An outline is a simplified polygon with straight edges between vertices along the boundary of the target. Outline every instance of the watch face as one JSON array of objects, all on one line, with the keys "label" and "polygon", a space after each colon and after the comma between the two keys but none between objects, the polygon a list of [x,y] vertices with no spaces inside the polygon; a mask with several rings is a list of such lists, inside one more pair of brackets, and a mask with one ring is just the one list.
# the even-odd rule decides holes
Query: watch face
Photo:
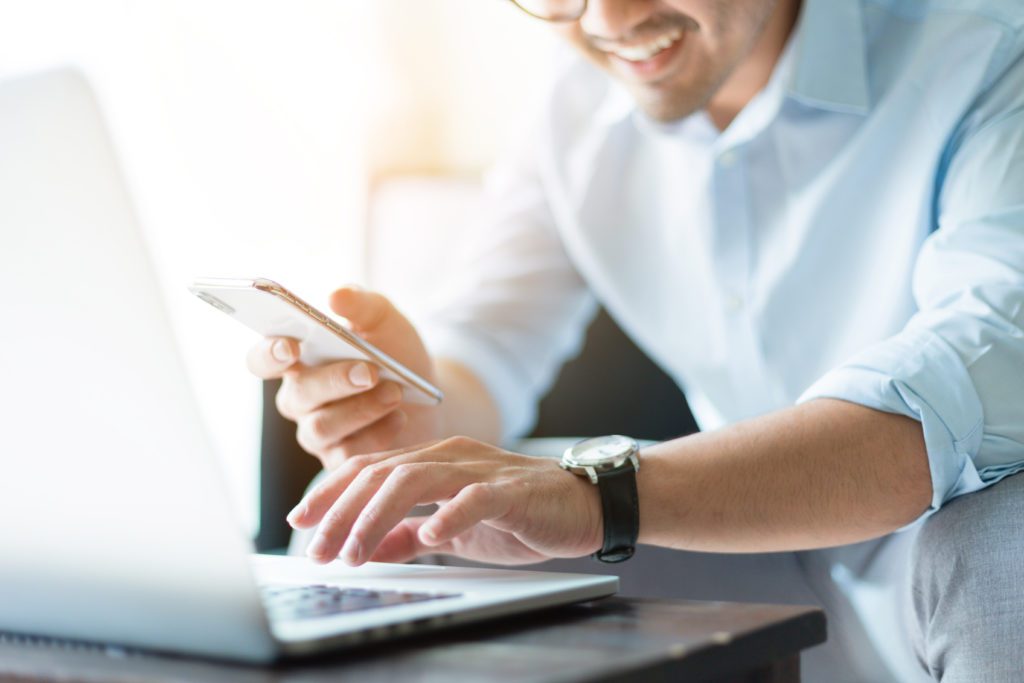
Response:
[{"label": "watch face", "polygon": [[615,435],[585,440],[569,449],[566,453],[564,459],[572,465],[581,466],[600,466],[614,463],[623,459],[635,451],[637,446],[635,441],[628,437]]}]

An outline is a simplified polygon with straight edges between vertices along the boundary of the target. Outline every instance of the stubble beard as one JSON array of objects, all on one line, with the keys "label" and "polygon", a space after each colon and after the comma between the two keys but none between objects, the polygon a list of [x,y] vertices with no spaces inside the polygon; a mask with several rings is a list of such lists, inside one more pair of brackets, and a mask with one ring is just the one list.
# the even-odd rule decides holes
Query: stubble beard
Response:
[{"label": "stubble beard", "polygon": [[[638,83],[622,76],[610,62],[611,57],[601,48],[601,41],[582,36],[584,54],[610,77],[618,82],[630,93],[640,110],[654,121],[668,123],[680,120],[707,108],[729,78],[753,50],[770,19],[772,11],[747,13],[750,7],[733,13],[722,4],[715,19],[716,26],[721,27],[737,21],[748,23],[751,27],[745,33],[749,38],[744,44],[736,48],[724,63],[714,64],[713,57],[703,60],[710,63],[703,66],[690,67],[690,60],[698,59],[708,53],[693,54],[695,46],[683,45],[683,50],[690,54],[682,54],[674,71],[661,80],[649,83]],[[700,40],[702,28],[696,21],[685,15],[679,14],[653,18],[635,31],[638,36],[653,35],[674,28],[686,30],[686,41]],[[685,71],[696,72],[697,76],[686,82],[672,82],[686,77]]]}]

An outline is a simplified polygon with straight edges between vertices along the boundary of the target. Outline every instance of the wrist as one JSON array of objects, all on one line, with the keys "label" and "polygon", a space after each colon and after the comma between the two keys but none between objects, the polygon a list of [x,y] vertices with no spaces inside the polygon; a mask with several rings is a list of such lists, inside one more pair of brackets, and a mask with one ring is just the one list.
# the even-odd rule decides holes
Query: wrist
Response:
[{"label": "wrist", "polygon": [[445,393],[445,400],[437,407],[438,413],[437,429],[439,438],[463,435],[491,444],[500,444],[502,435],[500,414],[495,401],[479,377],[462,363],[445,358],[435,359],[434,366],[437,379],[437,386]]},{"label": "wrist", "polygon": [[692,502],[694,491],[687,486],[694,483],[692,477],[681,476],[689,449],[688,436],[669,441],[663,442],[643,448],[641,454],[643,469],[637,473],[637,484],[640,509],[640,523],[638,543],[668,547],[688,547],[680,544],[692,522],[687,505]]}]

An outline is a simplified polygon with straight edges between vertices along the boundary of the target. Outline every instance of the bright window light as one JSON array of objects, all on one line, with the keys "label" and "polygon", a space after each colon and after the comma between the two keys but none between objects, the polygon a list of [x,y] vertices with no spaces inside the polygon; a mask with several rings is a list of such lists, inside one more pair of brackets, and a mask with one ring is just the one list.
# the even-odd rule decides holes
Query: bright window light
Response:
[{"label": "bright window light", "polygon": [[262,0],[89,0],[0,0],[0,77],[66,64],[76,65],[90,78],[100,97],[157,265],[184,358],[246,530],[255,531],[257,513],[260,389],[244,368],[244,355],[255,336],[193,298],[184,288],[193,276],[262,276],[274,278],[320,306],[335,286],[364,279],[364,217],[368,184],[382,154],[370,146],[385,125],[396,135],[419,126],[437,143],[426,154],[411,143],[387,151],[388,165],[415,167],[425,155],[435,170],[477,170],[488,163],[514,119],[515,103],[533,87],[547,57],[547,32],[504,3],[475,0],[303,0],[285,3]]}]

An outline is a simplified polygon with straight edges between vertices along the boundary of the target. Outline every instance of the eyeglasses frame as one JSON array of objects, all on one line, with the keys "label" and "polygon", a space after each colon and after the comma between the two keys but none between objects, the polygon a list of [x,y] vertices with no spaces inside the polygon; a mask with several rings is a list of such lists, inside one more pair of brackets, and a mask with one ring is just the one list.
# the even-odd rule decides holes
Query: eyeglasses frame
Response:
[{"label": "eyeglasses frame", "polygon": [[582,0],[580,11],[576,14],[571,16],[568,15],[560,17],[546,17],[532,12],[521,4],[519,0],[508,0],[519,9],[528,15],[536,19],[553,23],[567,23],[577,21],[583,17],[586,12],[588,5],[588,0]]}]

